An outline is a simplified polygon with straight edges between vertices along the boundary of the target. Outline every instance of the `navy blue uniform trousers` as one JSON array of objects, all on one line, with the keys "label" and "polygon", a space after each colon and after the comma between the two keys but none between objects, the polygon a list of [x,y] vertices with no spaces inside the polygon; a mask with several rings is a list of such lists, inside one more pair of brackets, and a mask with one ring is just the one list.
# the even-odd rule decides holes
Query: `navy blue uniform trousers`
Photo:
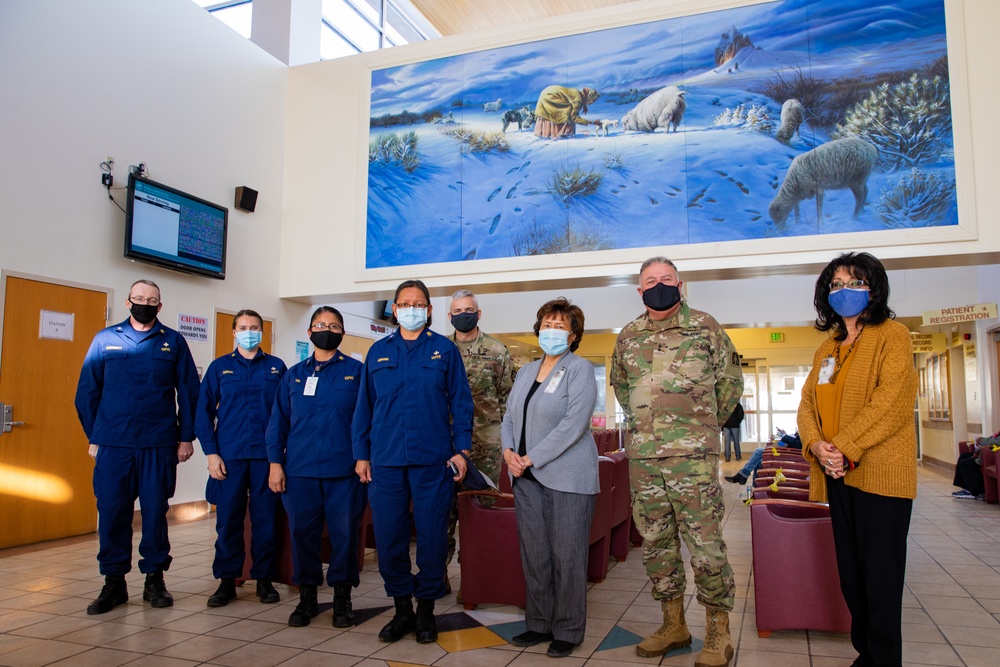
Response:
[{"label": "navy blue uniform trousers", "polygon": [[900,667],[902,660],[901,620],[908,532],[913,500],[871,494],[846,485],[843,479],[827,479],[827,490],[842,592],[852,617],[851,640],[860,657],[854,664],[860,667]]},{"label": "navy blue uniform trousers", "polygon": [[[430,466],[372,466],[372,479],[369,490],[380,573],[384,581],[386,594],[393,597],[412,595],[419,599],[436,600],[447,595],[444,580],[446,566],[448,521],[454,489],[454,482],[449,467],[443,464]],[[416,561],[418,572],[412,575],[409,547],[413,524],[416,528]],[[413,504],[412,523],[410,512],[411,499]]]},{"label": "navy blue uniform trousers", "polygon": [[298,585],[321,585],[323,581],[321,553],[322,530],[325,522],[332,551],[327,576],[327,583],[331,586],[336,583],[347,583],[354,587],[360,584],[358,555],[359,524],[367,501],[365,487],[355,474],[348,477],[328,478],[290,477],[286,479],[286,492],[281,496],[288,517],[292,546],[293,568],[293,582]]},{"label": "navy blue uniform trousers", "polygon": [[139,546],[140,559],[138,563],[140,573],[151,573],[168,570],[171,561],[166,514],[176,486],[177,446],[147,448],[100,446],[97,453],[93,482],[99,517],[98,531],[100,543],[98,558],[101,575],[126,575],[131,569],[132,543],[132,528],[135,500],[139,499],[142,519],[142,534]]},{"label": "navy blue uniform trousers", "polygon": [[252,565],[249,576],[254,579],[275,579],[275,564],[278,544],[275,527],[276,516],[280,500],[278,495],[268,488],[269,466],[267,459],[226,459],[226,480],[207,479],[206,500],[216,506],[216,526],[217,536],[213,566],[213,574],[216,579],[227,578],[239,578],[242,574],[245,555],[244,525],[248,502],[252,529],[251,544]]}]

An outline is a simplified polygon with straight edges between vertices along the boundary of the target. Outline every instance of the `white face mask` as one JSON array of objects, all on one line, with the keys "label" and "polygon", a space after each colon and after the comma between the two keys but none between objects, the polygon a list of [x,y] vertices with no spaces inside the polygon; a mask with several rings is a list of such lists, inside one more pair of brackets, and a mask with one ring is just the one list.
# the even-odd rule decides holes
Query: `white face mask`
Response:
[{"label": "white face mask", "polygon": [[427,321],[427,308],[412,308],[397,308],[396,313],[396,317],[402,327],[408,331],[417,331],[424,327]]}]

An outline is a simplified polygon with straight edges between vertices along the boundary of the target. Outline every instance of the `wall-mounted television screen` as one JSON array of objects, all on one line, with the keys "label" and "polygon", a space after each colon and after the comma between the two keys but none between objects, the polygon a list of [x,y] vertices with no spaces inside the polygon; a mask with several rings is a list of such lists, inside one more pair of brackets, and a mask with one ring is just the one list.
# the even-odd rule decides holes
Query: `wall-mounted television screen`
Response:
[{"label": "wall-mounted television screen", "polygon": [[151,180],[131,174],[128,181],[126,206],[125,257],[184,272],[197,274],[219,279],[225,279],[228,209]]},{"label": "wall-mounted television screen", "polygon": [[393,319],[392,307],[393,303],[391,300],[380,300],[375,302],[375,314],[374,319],[389,322],[394,324]]}]

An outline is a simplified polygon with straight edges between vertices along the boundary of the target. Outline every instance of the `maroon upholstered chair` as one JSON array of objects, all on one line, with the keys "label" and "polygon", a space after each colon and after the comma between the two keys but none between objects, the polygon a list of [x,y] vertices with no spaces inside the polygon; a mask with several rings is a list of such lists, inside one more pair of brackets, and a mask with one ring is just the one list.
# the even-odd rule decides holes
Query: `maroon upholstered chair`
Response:
[{"label": "maroon upholstered chair", "polygon": [[459,536],[461,547],[461,557],[460,566],[464,609],[473,609],[480,603],[512,604],[522,608],[526,605],[526,586],[519,547],[515,510],[512,503],[503,508],[498,502],[487,508],[480,499],[491,494],[476,492],[462,492],[458,494]]},{"label": "maroon upholstered chair", "polygon": [[631,493],[629,477],[628,459],[624,451],[616,451],[606,455],[615,462],[613,481],[613,493],[610,536],[610,554],[620,561],[625,561],[628,554],[632,512],[631,507]]},{"label": "maroon upholstered chair", "polygon": [[809,502],[809,493],[808,489],[786,487],[782,488],[779,484],[779,491],[770,490],[769,486],[759,487],[754,487],[753,492],[753,500],[764,499],[781,499],[796,500],[805,502]]},{"label": "maroon upholstered chair", "polygon": [[800,629],[845,633],[850,631],[851,618],[839,586],[839,578],[828,506],[824,504],[775,499],[767,500],[754,499],[750,505],[756,625],[759,637],[768,637],[775,630]]},{"label": "maroon upholstered chair", "polygon": [[599,469],[600,491],[597,496],[591,527],[588,563],[588,579],[593,582],[602,582],[607,573],[610,549],[610,535],[614,488],[613,490],[615,461],[605,456],[598,456]]},{"label": "maroon upholstered chair", "polygon": [[1000,502],[1000,452],[993,452],[991,446],[987,444],[981,448],[981,455],[982,459],[981,470],[983,475],[985,499],[987,503],[994,504]]}]

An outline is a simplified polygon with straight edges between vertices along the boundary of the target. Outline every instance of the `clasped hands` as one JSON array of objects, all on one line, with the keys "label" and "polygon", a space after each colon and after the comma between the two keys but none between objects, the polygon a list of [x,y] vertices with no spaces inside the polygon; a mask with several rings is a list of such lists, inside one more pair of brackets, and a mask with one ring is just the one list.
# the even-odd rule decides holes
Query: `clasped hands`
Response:
[{"label": "clasped hands", "polygon": [[826,475],[834,479],[845,477],[846,460],[842,453],[831,443],[821,440],[813,443],[810,447],[810,449],[817,460],[823,468]]},{"label": "clasped hands", "polygon": [[513,449],[505,449],[503,455],[504,460],[507,464],[509,470],[514,477],[521,477],[524,473],[526,469],[533,464],[527,455],[523,456],[518,455]]}]

